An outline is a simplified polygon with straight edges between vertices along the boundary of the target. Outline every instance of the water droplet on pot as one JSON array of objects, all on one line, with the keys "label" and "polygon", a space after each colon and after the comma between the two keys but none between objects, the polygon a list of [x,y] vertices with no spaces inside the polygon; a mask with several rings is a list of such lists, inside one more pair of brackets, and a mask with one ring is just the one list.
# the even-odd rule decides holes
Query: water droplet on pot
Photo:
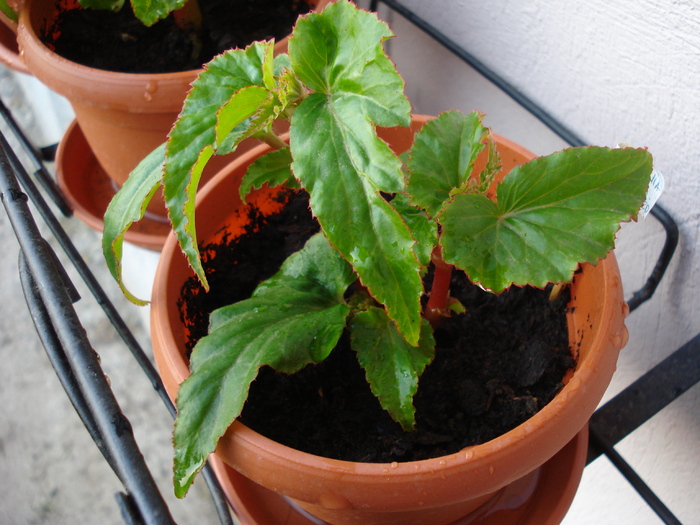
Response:
[{"label": "water droplet on pot", "polygon": [[471,460],[473,456],[473,452],[470,450],[466,450],[465,453],[464,457],[467,461]]},{"label": "water droplet on pot", "polygon": [[398,463],[396,462],[392,462],[390,465],[391,468],[394,469],[398,468]]},{"label": "water droplet on pot", "polygon": [[440,465],[442,466],[446,465],[446,460],[444,459],[440,459],[439,462]]},{"label": "water droplet on pot", "polygon": [[489,468],[489,474],[493,474],[495,470],[493,465],[490,465]]}]

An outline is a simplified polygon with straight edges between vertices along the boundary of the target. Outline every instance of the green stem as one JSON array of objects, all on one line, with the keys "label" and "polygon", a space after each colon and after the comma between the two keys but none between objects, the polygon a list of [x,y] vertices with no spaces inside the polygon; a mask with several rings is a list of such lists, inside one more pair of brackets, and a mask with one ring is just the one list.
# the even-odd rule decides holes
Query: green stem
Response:
[{"label": "green stem", "polygon": [[266,131],[255,134],[255,137],[275,149],[282,149],[288,147],[288,144],[284,141],[272,131]]}]

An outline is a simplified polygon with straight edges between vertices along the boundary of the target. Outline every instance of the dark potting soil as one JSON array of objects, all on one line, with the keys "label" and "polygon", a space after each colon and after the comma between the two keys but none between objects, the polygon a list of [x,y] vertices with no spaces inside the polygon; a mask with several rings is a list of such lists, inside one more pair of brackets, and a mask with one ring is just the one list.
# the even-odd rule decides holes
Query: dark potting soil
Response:
[{"label": "dark potting soil", "polygon": [[309,11],[309,7],[304,0],[199,0],[203,18],[202,31],[179,28],[172,15],[147,28],[134,16],[129,1],[118,13],[107,10],[71,9],[60,13],[54,26],[47,31],[43,41],[54,49],[56,53],[72,61],[98,69],[134,73],[162,73],[198,69],[216,55],[232,48],[243,48],[254,41],[273,39],[279,40],[290,34],[298,16]]},{"label": "dark potting soil", "polygon": [[[550,302],[548,290],[514,287],[498,295],[490,294],[471,284],[461,271],[453,274],[451,294],[462,302],[468,312],[444,320],[435,332],[437,346],[435,358],[422,375],[414,402],[417,409],[417,423],[415,432],[404,432],[381,407],[371,392],[345,334],[328,359],[318,365],[311,365],[294,375],[284,375],[264,366],[252,385],[248,400],[240,418],[245,424],[269,438],[297,449],[325,457],[362,462],[395,462],[426,459],[456,452],[467,446],[483,443],[508,431],[531,417],[551,400],[561,388],[563,375],[576,364],[568,347],[566,313],[569,291]],[[281,215],[263,219],[252,212],[256,225],[240,238],[203,248],[212,291],[223,284],[232,292],[229,296],[206,294],[193,279],[184,286],[181,307],[189,318],[194,310],[201,312],[188,321],[193,336],[189,342],[190,348],[206,331],[208,311],[248,296],[259,282],[275,273],[284,259],[302,246],[307,238],[318,230],[303,198],[297,196]]]}]

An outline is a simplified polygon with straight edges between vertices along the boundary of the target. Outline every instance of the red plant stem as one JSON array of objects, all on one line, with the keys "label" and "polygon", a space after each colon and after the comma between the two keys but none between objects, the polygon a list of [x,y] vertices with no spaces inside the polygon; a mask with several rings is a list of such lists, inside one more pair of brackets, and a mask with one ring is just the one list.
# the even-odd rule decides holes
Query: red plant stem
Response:
[{"label": "red plant stem", "polygon": [[445,263],[442,257],[440,246],[437,246],[434,250],[432,256],[432,261],[434,265],[434,275],[429,297],[425,310],[425,316],[434,327],[444,315],[445,316],[447,312],[449,292],[453,265]]}]

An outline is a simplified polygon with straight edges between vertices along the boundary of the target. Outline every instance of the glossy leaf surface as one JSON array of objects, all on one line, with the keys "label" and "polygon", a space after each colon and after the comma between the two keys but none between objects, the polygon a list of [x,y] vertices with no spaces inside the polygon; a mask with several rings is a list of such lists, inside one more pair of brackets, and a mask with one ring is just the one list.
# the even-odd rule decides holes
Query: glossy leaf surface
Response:
[{"label": "glossy leaf surface", "polygon": [[395,325],[382,309],[373,307],[354,315],[351,324],[351,342],[360,363],[364,369],[373,394],[378,398],[382,407],[390,413],[393,419],[400,423],[405,430],[412,430],[415,425],[415,410],[412,401],[417,390],[419,377],[429,362],[433,359],[435,343],[430,325],[426,320],[422,322],[420,344],[416,346],[409,345],[397,330]]},{"label": "glossy leaf surface", "polygon": [[314,91],[294,111],[290,135],[294,174],[310,195],[310,205],[330,241],[352,265],[371,294],[386,307],[404,337],[412,344],[417,344],[420,330],[420,266],[413,252],[414,238],[401,217],[379,192],[395,193],[403,190],[404,185],[400,162],[385,143],[377,137],[374,126],[409,125],[410,107],[403,93],[403,82],[383,51],[381,41],[393,35],[387,26],[370,13],[357,10],[344,0],[328,6],[323,12],[300,19],[289,42],[289,57],[298,78]]},{"label": "glossy leaf surface", "polygon": [[641,149],[612,149],[591,147],[568,149],[545,157],[541,157],[513,169],[498,187],[496,202],[478,194],[457,194],[445,207],[439,219],[443,228],[441,242],[445,261],[465,270],[471,280],[497,293],[512,284],[542,287],[548,283],[569,281],[580,262],[596,263],[614,247],[614,237],[620,222],[633,218],[639,209],[649,183],[652,166],[651,154]]},{"label": "glossy leaf surface", "polygon": [[174,482],[176,494],[182,497],[211,452],[215,449],[218,439],[241,412],[250,386],[261,366],[268,365],[281,372],[292,373],[311,363],[322,361],[335,346],[345,326],[349,309],[342,296],[355,277],[349,265],[328,243],[324,236],[318,233],[308,241],[304,249],[288,259],[278,273],[258,287],[251,298],[217,310],[211,316],[210,334],[200,340],[192,353],[191,362],[192,375],[180,385],[177,402],[178,414],[174,432],[175,458]]},{"label": "glossy leaf surface", "polygon": [[466,115],[456,111],[449,111],[426,123],[416,136],[410,154],[408,165],[409,176],[408,189],[412,201],[426,210],[431,217],[435,217],[454,189],[464,188],[472,172],[478,154],[486,147],[484,142],[488,131],[481,123],[481,114],[474,112]]}]

